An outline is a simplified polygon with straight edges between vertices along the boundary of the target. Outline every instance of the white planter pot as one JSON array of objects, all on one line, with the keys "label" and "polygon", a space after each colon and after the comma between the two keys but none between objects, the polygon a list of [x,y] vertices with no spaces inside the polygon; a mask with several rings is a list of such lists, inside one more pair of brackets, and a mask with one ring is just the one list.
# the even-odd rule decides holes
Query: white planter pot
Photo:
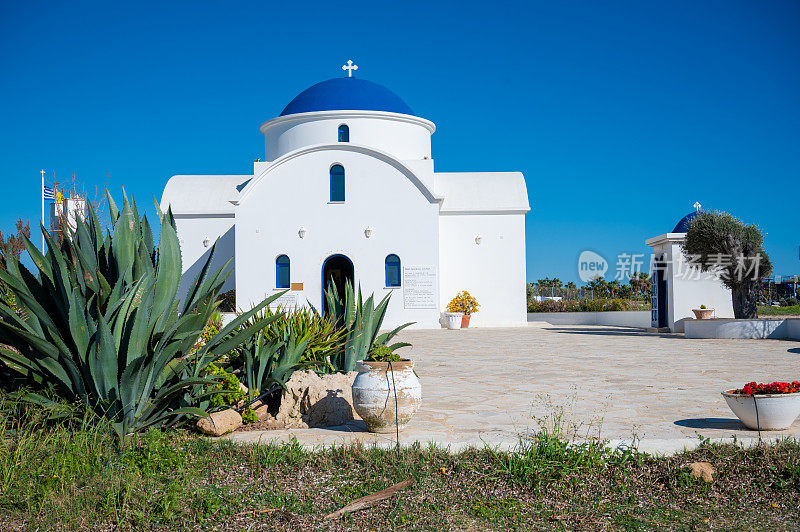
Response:
[{"label": "white planter pot", "polygon": [[800,393],[784,394],[747,395],[735,394],[728,391],[722,393],[729,407],[746,427],[756,430],[783,430],[789,428],[800,414]]},{"label": "white planter pot", "polygon": [[445,327],[448,329],[460,329],[463,315],[462,313],[454,313],[448,312],[444,314]]},{"label": "white planter pot", "polygon": [[[413,370],[414,365],[410,360],[391,362],[358,361],[357,366],[358,373],[352,386],[353,408],[365,422],[370,432],[385,433],[395,432],[395,418],[400,429],[406,426],[420,406],[421,398],[421,384]],[[393,371],[388,371],[390,363]],[[397,401],[395,403],[395,388]]]}]

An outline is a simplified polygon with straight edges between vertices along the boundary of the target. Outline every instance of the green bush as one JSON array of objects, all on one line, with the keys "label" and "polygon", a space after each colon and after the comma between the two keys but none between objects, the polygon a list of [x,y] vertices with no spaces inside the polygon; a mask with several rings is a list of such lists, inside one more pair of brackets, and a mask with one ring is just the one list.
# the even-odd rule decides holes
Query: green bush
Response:
[{"label": "green bush", "polygon": [[595,312],[616,311],[639,310],[648,310],[650,306],[640,301],[614,298],[616,299],[596,299],[574,300],[554,300],[532,301],[528,301],[528,312]]},{"label": "green bush", "polygon": [[[0,360],[35,390],[48,390],[70,403],[81,403],[96,416],[109,419],[118,437],[186,415],[204,415],[209,400],[206,387],[214,381],[204,376],[206,366],[256,333],[268,323],[258,323],[244,330],[239,325],[250,318],[277,296],[269,298],[196,346],[217,305],[217,297],[229,273],[222,269],[210,271],[216,244],[182,302],[176,300],[181,274],[181,253],[172,212],[159,213],[160,237],[157,247],[146,215],[140,217],[135,203],[124,197],[122,212],[108,194],[111,229],[105,231],[90,204],[87,221],[81,220],[57,244],[42,226],[48,249],[44,255],[25,237],[25,247],[38,271],[35,276],[14,255],[3,253],[0,257],[0,277],[14,297],[14,307],[0,300]],[[38,393],[29,393],[27,399],[46,406],[53,401]]]},{"label": "green bush", "polygon": [[375,343],[368,353],[367,360],[379,362],[396,362],[401,360],[400,355],[396,354],[392,348],[382,343]]},{"label": "green bush", "polygon": [[212,363],[206,368],[206,374],[218,377],[218,381],[209,388],[216,392],[210,399],[210,406],[217,407],[235,405],[247,395],[241,389],[239,380],[235,375]]},{"label": "green bush", "polygon": [[247,406],[242,413],[242,418],[243,424],[250,424],[254,423],[258,421],[258,417],[252,407]]},{"label": "green bush", "polygon": [[246,385],[254,394],[265,391],[275,384],[283,385],[296,369],[312,369],[320,373],[329,373],[335,370],[329,361],[331,356],[335,355],[343,341],[344,331],[338,327],[330,317],[319,315],[310,309],[299,308],[277,313],[267,308],[240,326],[244,330],[265,320],[269,324],[242,344],[230,355],[228,365],[230,370],[240,372]]}]

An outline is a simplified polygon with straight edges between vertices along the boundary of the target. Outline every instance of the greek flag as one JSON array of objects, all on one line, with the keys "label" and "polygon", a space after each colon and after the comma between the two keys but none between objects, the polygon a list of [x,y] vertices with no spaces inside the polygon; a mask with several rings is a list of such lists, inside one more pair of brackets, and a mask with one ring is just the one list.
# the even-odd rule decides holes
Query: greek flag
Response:
[{"label": "greek flag", "polygon": [[55,199],[55,192],[53,188],[47,186],[43,186],[43,200],[54,201]]}]

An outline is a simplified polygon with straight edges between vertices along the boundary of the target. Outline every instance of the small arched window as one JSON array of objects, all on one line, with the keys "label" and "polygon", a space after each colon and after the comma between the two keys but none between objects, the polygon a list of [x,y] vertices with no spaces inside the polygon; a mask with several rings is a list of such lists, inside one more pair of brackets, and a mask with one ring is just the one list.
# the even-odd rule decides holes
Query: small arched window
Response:
[{"label": "small arched window", "polygon": [[385,283],[386,287],[401,287],[401,262],[399,257],[394,254],[389,254],[385,260]]},{"label": "small arched window", "polygon": [[341,124],[338,128],[338,142],[349,142],[349,127],[345,124]]},{"label": "small arched window", "polygon": [[337,164],[330,167],[330,202],[345,202],[345,173],[344,169],[341,165]]},{"label": "small arched window", "polygon": [[281,255],[276,258],[276,288],[290,288],[290,258],[286,255]]}]

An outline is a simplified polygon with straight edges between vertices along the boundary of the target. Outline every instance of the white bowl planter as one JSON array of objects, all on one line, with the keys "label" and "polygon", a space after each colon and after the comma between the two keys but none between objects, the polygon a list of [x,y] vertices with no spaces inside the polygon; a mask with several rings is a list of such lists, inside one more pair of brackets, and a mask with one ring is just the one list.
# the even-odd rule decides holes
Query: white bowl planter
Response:
[{"label": "white bowl planter", "polygon": [[444,315],[445,327],[448,329],[460,329],[463,315],[463,313],[457,312],[445,312]]},{"label": "white bowl planter", "polygon": [[[395,432],[396,428],[395,419],[399,428],[403,430],[420,406],[421,398],[421,384],[413,370],[413,361],[404,360],[395,362],[384,362],[362,361],[357,362],[358,373],[352,385],[353,408],[365,422],[370,432],[385,433]],[[391,363],[392,370],[388,371]]]},{"label": "white bowl planter", "polygon": [[758,430],[783,430],[789,428],[800,414],[800,393],[752,395],[735,394],[731,391],[721,392],[729,407],[745,426],[751,429]]}]

